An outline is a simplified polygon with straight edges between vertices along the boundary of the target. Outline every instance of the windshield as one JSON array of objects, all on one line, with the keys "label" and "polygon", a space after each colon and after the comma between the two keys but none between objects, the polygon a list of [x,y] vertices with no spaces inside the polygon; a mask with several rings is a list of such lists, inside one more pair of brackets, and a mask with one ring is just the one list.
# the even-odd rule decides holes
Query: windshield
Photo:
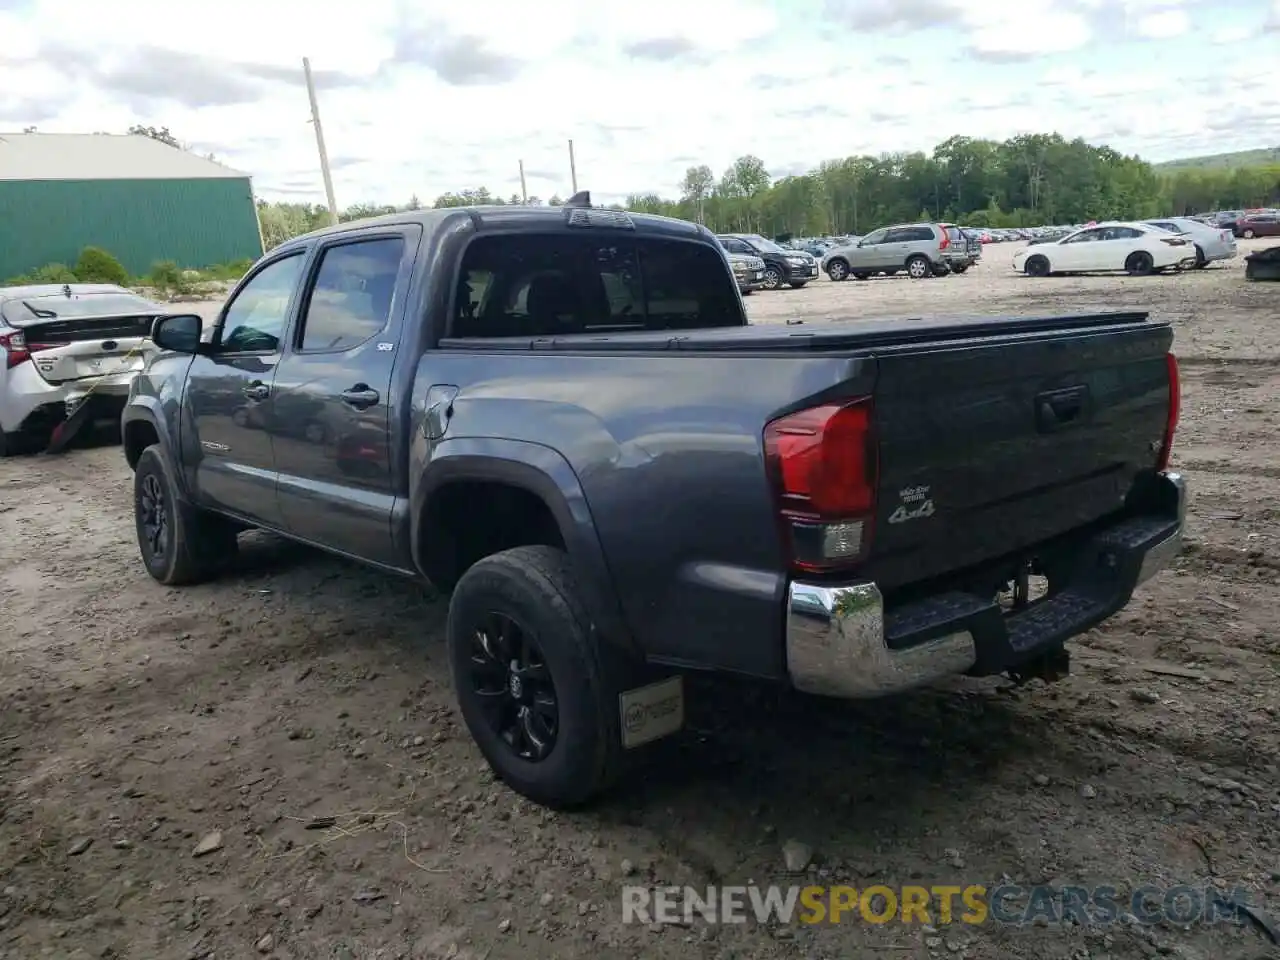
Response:
[{"label": "windshield", "polygon": [[59,295],[35,296],[4,302],[3,314],[5,321],[18,326],[44,320],[65,319],[105,316],[126,316],[160,312],[157,305],[140,297],[125,293],[103,293],[99,294],[74,294],[70,297]]},{"label": "windshield", "polygon": [[752,235],[744,238],[749,244],[759,251],[785,254],[789,252],[795,252],[785,250],[778,244],[759,235]]}]

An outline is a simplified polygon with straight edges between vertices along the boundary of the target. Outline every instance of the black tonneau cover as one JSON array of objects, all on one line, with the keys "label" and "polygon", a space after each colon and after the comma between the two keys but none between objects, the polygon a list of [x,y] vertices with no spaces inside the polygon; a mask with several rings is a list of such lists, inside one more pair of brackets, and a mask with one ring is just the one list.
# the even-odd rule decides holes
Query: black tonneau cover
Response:
[{"label": "black tonneau cover", "polygon": [[615,352],[660,351],[713,352],[784,352],[814,350],[860,349],[976,339],[991,336],[1015,336],[1141,324],[1149,321],[1149,312],[1127,312],[1002,317],[939,315],[875,318],[832,318],[799,322],[683,330],[624,330],[571,334],[557,337],[447,338],[440,342],[441,349],[470,349]]}]

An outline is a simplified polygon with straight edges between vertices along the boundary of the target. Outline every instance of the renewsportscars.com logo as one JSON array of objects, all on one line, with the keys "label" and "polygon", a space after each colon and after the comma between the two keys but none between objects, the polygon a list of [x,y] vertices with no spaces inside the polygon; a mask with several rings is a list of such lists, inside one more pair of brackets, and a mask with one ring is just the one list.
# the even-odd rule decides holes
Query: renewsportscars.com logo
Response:
[{"label": "renewsportscars.com logo", "polygon": [[1141,886],[1124,895],[1115,886],[1070,887],[970,884],[922,886],[794,886],[622,887],[622,919],[624,923],[663,924],[721,923],[832,924],[847,922],[947,925],[954,923],[977,925],[992,923],[1011,925],[1072,922],[1084,926],[1124,923],[1152,924],[1167,921],[1180,925],[1243,922],[1240,906],[1252,905],[1246,889],[1236,888],[1228,893],[1212,886]]}]

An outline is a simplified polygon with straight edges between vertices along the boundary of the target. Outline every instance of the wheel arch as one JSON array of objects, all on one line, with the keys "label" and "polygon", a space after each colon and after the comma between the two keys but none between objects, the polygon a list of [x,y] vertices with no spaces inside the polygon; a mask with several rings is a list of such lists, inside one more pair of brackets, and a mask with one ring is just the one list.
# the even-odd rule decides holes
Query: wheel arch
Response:
[{"label": "wheel arch", "polygon": [[1046,272],[1052,272],[1052,264],[1047,255],[1042,252],[1036,252],[1028,255],[1024,262],[1024,272],[1027,272],[1027,267],[1032,263],[1038,261],[1044,263],[1048,269]]},{"label": "wheel arch", "polygon": [[[173,449],[167,424],[160,412],[157,400],[149,397],[135,397],[126,406],[121,417],[121,427],[122,447],[126,461],[131,470],[135,469],[143,450],[154,444],[159,444],[167,451]],[[182,479],[179,472],[178,481]]]},{"label": "wheel arch", "polygon": [[[412,492],[411,552],[415,568],[439,587],[449,587],[448,579],[459,576],[470,563],[499,549],[538,543],[562,547],[572,561],[586,609],[603,637],[636,653],[635,640],[626,625],[590,510],[576,473],[560,453],[548,447],[526,441],[486,438],[457,438],[440,443]],[[493,506],[495,517],[486,517],[487,528],[476,527],[474,540],[459,545],[456,535],[472,536],[465,520],[450,509],[478,502]],[[514,513],[520,528],[503,527],[502,520]]]}]

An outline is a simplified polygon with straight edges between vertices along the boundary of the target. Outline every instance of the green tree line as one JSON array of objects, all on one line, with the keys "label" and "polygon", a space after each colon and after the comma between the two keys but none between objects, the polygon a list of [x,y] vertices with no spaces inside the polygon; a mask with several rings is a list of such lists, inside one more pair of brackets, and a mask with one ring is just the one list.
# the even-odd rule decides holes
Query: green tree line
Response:
[{"label": "green tree line", "polygon": [[[706,164],[687,169],[679,198],[642,194],[628,196],[625,208],[704,222],[714,231],[810,236],[860,234],[887,223],[920,220],[946,220],[979,227],[1009,227],[1066,224],[1106,219],[1138,219],[1280,204],[1280,165],[1219,169],[1193,169],[1162,173],[1140,158],[1056,134],[1031,134],[998,141],[953,136],[931,152],[904,152],[827,161],[807,173],[773,180],[761,159],[746,154],[717,177]],[[258,207],[267,248],[328,223],[325,206],[262,202]],[[433,207],[522,202],[520,196],[497,197],[483,187],[441,194]],[[355,205],[340,212],[343,221],[425,206],[415,197],[407,205]]]}]

